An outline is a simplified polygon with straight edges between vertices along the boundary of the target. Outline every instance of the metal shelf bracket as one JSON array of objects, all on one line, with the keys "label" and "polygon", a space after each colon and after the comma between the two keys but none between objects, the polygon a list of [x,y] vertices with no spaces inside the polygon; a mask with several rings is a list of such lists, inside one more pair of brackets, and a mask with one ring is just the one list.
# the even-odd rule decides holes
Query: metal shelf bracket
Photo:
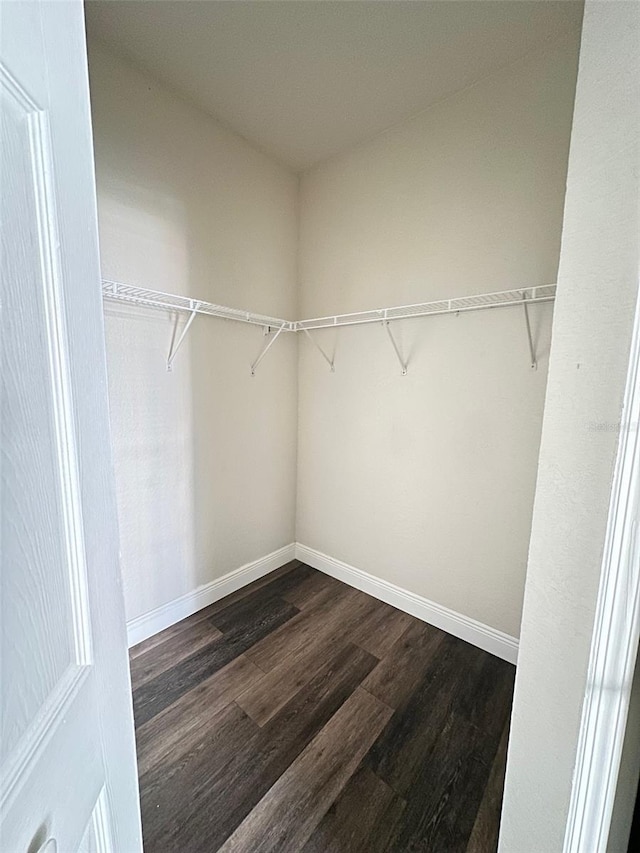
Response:
[{"label": "metal shelf bracket", "polygon": [[526,292],[523,292],[522,296],[523,302],[523,307],[528,341],[530,357],[530,365],[532,370],[537,370],[537,362],[531,330],[530,319],[528,309],[528,300]]},{"label": "metal shelf bracket", "polygon": [[392,345],[401,367],[401,374],[406,376],[407,372],[408,365],[403,359],[396,341],[391,331],[389,321],[385,319],[383,322],[383,325],[386,330]]},{"label": "metal shelf bracket", "polygon": [[[282,324],[271,338],[264,345],[256,359],[251,365],[251,375],[254,376],[257,368],[269,350],[286,327],[286,322],[283,322]],[[265,338],[271,334],[271,327],[267,326],[265,329]]]},{"label": "metal shelf bracket", "polygon": [[324,359],[330,367],[331,372],[335,372],[335,368],[333,360],[331,359],[319,344],[307,329],[303,327],[302,329],[308,338],[319,352]]},{"label": "metal shelf bracket", "polygon": [[174,359],[186,336],[195,317],[198,312],[198,303],[195,303],[190,315],[185,324],[180,335],[176,342],[176,337],[179,321],[179,314],[176,314],[174,328],[174,332],[172,338],[170,350],[167,360],[167,371],[171,372]]}]

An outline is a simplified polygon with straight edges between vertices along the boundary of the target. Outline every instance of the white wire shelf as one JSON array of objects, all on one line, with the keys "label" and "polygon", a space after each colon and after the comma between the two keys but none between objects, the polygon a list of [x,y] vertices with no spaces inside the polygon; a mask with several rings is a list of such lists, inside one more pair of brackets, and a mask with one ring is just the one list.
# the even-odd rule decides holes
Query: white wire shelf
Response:
[{"label": "white wire shelf", "polygon": [[201,314],[259,326],[268,334],[275,333],[263,346],[257,358],[251,365],[252,375],[279,335],[284,331],[305,333],[334,371],[334,362],[310,334],[315,329],[344,327],[375,323],[380,323],[385,327],[404,376],[407,372],[407,363],[403,360],[400,350],[389,325],[390,321],[519,305],[523,306],[532,368],[536,368],[536,359],[528,312],[530,304],[550,302],[555,299],[556,284],[452,298],[429,302],[295,321],[244,311],[191,298],[133,286],[110,280],[102,280],[102,290],[104,299],[190,314],[178,336],[178,314],[167,362],[167,369],[171,371],[173,361],[196,315]]},{"label": "white wire shelf", "polygon": [[548,302],[555,300],[556,284],[551,284],[530,288],[504,291],[440,300],[432,302],[378,309],[297,321],[295,325],[297,331],[357,325],[443,314],[453,314],[467,311]]},{"label": "white wire shelf", "polygon": [[110,300],[173,311],[201,314],[266,327],[283,328],[283,331],[296,331],[295,322],[284,319],[214,304],[204,301],[158,291],[141,288],[110,280],[102,280],[102,287],[103,298]]}]

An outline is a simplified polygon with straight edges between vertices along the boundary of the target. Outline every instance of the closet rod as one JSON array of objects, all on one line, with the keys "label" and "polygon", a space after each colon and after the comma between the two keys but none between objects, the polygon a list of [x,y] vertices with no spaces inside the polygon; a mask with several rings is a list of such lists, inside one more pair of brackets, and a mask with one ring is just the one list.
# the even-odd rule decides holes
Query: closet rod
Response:
[{"label": "closet rod", "polygon": [[422,303],[329,316],[298,321],[294,324],[296,331],[335,327],[360,325],[372,323],[385,323],[389,321],[442,314],[453,314],[476,310],[550,302],[555,299],[556,285],[552,284],[529,288],[495,292]]}]

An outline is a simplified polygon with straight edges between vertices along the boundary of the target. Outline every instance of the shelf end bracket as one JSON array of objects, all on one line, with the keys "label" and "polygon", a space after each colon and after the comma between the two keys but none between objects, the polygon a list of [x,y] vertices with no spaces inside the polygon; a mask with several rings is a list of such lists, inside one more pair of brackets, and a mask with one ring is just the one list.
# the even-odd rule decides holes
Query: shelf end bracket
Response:
[{"label": "shelf end bracket", "polygon": [[392,345],[401,367],[401,374],[406,376],[408,366],[407,362],[403,361],[399,348],[395,339],[392,333],[390,326],[389,321],[385,319],[383,323]]},{"label": "shelf end bracket", "polygon": [[172,339],[170,350],[167,360],[167,371],[171,372],[174,359],[186,336],[195,317],[198,312],[198,305],[196,304],[193,308],[184,326],[180,335],[176,342],[176,336],[179,320],[179,314],[176,314],[176,318],[174,328],[174,333]]},{"label": "shelf end bracket", "polygon": [[308,329],[302,326],[302,330],[306,335],[330,367],[331,372],[335,372],[335,368],[333,360],[331,359],[320,345],[311,334]]},{"label": "shelf end bracket", "polygon": [[[266,343],[255,360],[251,365],[251,375],[254,376],[257,368],[271,347],[275,342],[279,336],[286,327],[287,323],[285,321],[277,330],[273,336]],[[270,334],[270,327],[266,327],[266,334]]]},{"label": "shelf end bracket", "polygon": [[528,306],[529,301],[525,292],[522,293],[525,322],[529,348],[530,358],[530,365],[532,370],[537,370],[537,362],[533,340],[532,336]]}]

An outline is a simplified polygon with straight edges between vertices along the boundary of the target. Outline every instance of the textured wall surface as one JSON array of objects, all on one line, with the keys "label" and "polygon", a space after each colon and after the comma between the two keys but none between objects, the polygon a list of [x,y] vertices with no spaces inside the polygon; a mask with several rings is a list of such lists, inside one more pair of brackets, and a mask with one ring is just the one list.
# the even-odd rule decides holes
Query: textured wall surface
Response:
[{"label": "textured wall surface", "polygon": [[[165,365],[174,321],[165,312],[110,304],[106,312],[111,414],[127,618],[134,618],[294,540],[296,441],[296,340],[282,334],[253,378],[248,369],[263,343],[261,329],[198,316],[169,374]],[[296,314],[297,179],[212,120],[95,45],[90,45],[90,70],[103,277],[288,318]]]},{"label": "textured wall surface", "polygon": [[[336,356],[336,373],[332,375],[306,339],[299,344],[298,541],[512,635],[519,630],[550,340],[552,308],[545,304],[530,310],[539,363],[537,372],[531,370],[522,308],[396,322],[393,328],[410,369],[404,377],[383,328],[377,325],[317,333],[319,341]],[[368,143],[306,173],[301,180],[300,225],[300,314],[315,316],[556,282],[579,39],[577,35],[494,75]]]}]

